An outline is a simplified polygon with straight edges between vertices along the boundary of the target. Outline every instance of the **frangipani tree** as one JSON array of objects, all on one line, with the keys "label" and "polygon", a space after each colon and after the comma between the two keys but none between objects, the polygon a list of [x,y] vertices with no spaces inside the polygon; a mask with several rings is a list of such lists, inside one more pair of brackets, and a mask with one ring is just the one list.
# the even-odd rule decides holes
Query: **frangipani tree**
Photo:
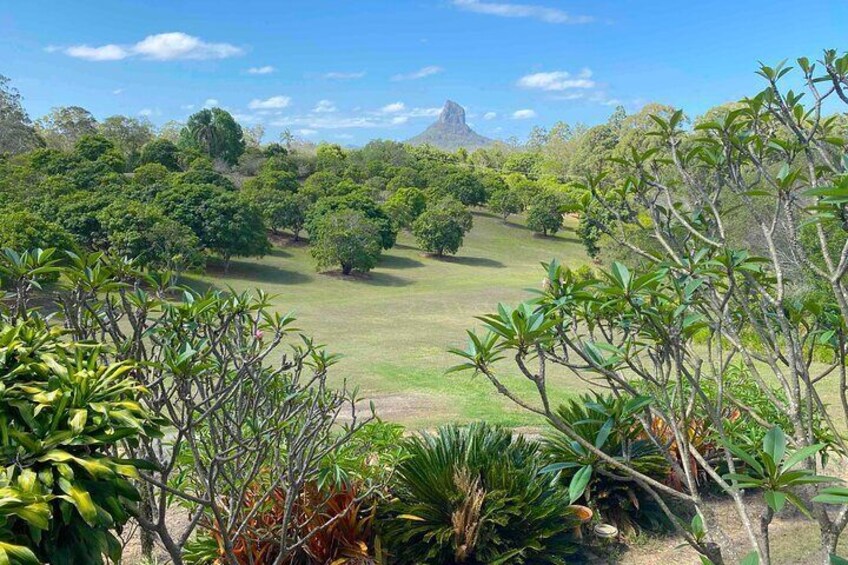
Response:
[{"label": "frangipani tree", "polygon": [[[629,267],[619,262],[586,279],[554,262],[546,266],[545,286],[532,301],[482,317],[485,334],[472,334],[461,368],[484,374],[502,394],[535,413],[655,497],[690,545],[715,564],[728,559],[722,528],[700,496],[699,476],[707,476],[732,498],[752,547],[764,563],[770,563],[768,528],[781,496],[767,493],[767,511],[757,518],[741,496],[753,483],[741,479],[753,466],[733,444],[733,421],[741,418],[767,429],[779,426],[786,432],[786,456],[803,476],[818,477],[830,453],[848,452],[834,419],[847,420],[845,341],[848,318],[848,237],[848,182],[845,133],[838,116],[825,114],[848,102],[848,57],[827,50],[818,64],[797,60],[806,93],[779,88],[792,69],[784,65],[759,68],[767,88],[717,118],[686,130],[683,112],[654,117],[656,145],[615,160],[608,172],[589,177],[577,187],[583,190],[583,221],[630,255]],[[549,383],[566,372],[624,397],[651,396],[654,400],[639,414],[642,432],[667,456],[675,487],[608,456],[581,437],[558,416]],[[834,506],[815,499],[818,479],[787,486],[786,492],[816,521],[821,535],[822,563],[827,561],[848,521],[848,506]],[[738,397],[730,385],[732,373],[757,384],[765,400],[758,407]],[[534,397],[521,396],[503,377],[504,359],[511,359],[520,374],[534,384]],[[695,438],[695,427],[708,429],[722,450],[715,458]],[[821,392],[830,380],[839,392],[839,411],[827,406]],[[689,508],[698,517],[699,533],[671,507]],[[742,214],[745,228],[741,235],[727,227]]]}]

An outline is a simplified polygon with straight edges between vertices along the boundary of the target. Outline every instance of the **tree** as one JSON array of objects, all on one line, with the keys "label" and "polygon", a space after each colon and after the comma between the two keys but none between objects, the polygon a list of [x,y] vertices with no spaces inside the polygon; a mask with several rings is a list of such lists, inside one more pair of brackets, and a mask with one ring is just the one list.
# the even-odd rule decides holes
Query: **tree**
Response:
[{"label": "tree", "polygon": [[178,271],[202,265],[199,241],[190,228],[168,217],[155,205],[123,200],[118,200],[101,211],[97,217],[112,251],[123,257],[135,259],[139,265],[154,268],[166,268]]},{"label": "tree", "polygon": [[140,164],[156,163],[165,167],[170,171],[178,171],[180,168],[178,157],[179,153],[179,148],[172,142],[166,139],[155,139],[145,144],[141,149]]},{"label": "tree", "polygon": [[0,154],[19,154],[39,147],[44,144],[38,137],[28,114],[22,104],[22,98],[17,89],[10,86],[10,79],[0,74]]},{"label": "tree", "polygon": [[44,249],[52,248],[72,250],[76,248],[74,241],[70,234],[56,223],[51,222],[32,212],[24,210],[4,210],[0,215],[0,248],[8,248],[23,251],[39,248]]},{"label": "tree", "polygon": [[119,115],[108,117],[99,124],[98,129],[99,134],[114,143],[129,164],[130,168],[134,168],[138,161],[142,147],[153,139],[153,125],[146,119],[137,119]]},{"label": "tree", "polygon": [[286,229],[292,232],[294,242],[300,241],[300,232],[304,229],[309,209],[311,203],[308,198],[301,194],[297,193],[275,193],[275,197],[271,202],[267,213],[270,227],[275,230],[280,229]]},{"label": "tree", "polygon": [[[656,499],[678,533],[709,562],[721,565],[727,557],[725,522],[713,514],[702,498],[702,478],[731,498],[754,557],[745,561],[772,564],[769,525],[788,501],[817,524],[820,541],[819,563],[829,563],[848,522],[848,490],[822,475],[831,453],[848,453],[846,440],[835,428],[834,418],[848,419],[848,389],[844,386],[848,317],[848,249],[845,226],[848,177],[837,121],[823,113],[831,105],[848,106],[848,56],[829,49],[816,65],[803,57],[796,61],[809,100],[794,90],[784,91],[782,80],[792,71],[783,64],[759,67],[766,89],[741,101],[741,108],[701,122],[694,132],[686,127],[683,111],[654,116],[652,134],[663,150],[633,148],[615,163],[621,175],[591,174],[581,183],[585,198],[604,213],[594,216],[594,226],[621,248],[631,251],[631,267],[617,261],[599,275],[583,279],[557,263],[547,264],[543,289],[533,301],[483,316],[483,335],[472,334],[467,351],[455,351],[464,361],[454,369],[484,374],[501,394],[546,419],[569,440]],[[585,379],[598,379],[639,413],[640,433],[659,449],[671,468],[675,489],[637,470],[630,462],[608,456],[561,417],[548,383],[562,370]],[[536,386],[530,398],[502,380],[496,359],[514,358],[519,371]],[[759,240],[738,240],[725,231],[726,222],[741,211]],[[759,491],[765,503],[761,512],[744,495]],[[821,393],[833,385],[839,400],[828,403]],[[735,392],[739,382],[751,389],[744,397]],[[696,517],[681,516],[675,508],[690,508]],[[752,438],[743,430],[756,430],[761,437]]]},{"label": "tree", "polygon": [[70,106],[68,107],[60,107],[52,109],[50,113],[40,119],[36,123],[37,130],[46,141],[48,146],[62,150],[69,151],[83,135],[93,135],[97,133],[97,121],[89,111],[79,106]]},{"label": "tree", "polygon": [[527,227],[536,232],[546,236],[555,234],[563,226],[563,204],[562,199],[558,194],[548,191],[536,195],[531,201],[527,211]]},{"label": "tree", "polygon": [[409,229],[426,207],[427,199],[425,194],[421,189],[414,187],[398,188],[383,204],[383,208],[398,228]]},{"label": "tree", "polygon": [[229,268],[230,259],[234,256],[262,256],[271,250],[262,215],[259,209],[244,196],[212,185],[185,185],[179,184],[157,195],[156,202],[166,215],[191,228],[203,248],[222,257],[225,264],[225,271]]},{"label": "tree", "polygon": [[361,211],[350,209],[340,209],[326,213],[316,220],[310,233],[310,250],[320,270],[339,265],[344,275],[349,275],[353,271],[368,272],[376,266],[382,250],[379,224],[369,219]]},{"label": "tree", "polygon": [[363,213],[366,218],[374,222],[378,226],[383,249],[390,249],[395,243],[397,236],[397,228],[382,208],[366,193],[360,189],[356,189],[343,195],[320,198],[310,210],[307,222],[307,230],[312,233],[316,222],[325,214],[343,209],[351,209]]},{"label": "tree", "polygon": [[425,210],[415,221],[412,226],[412,232],[421,248],[440,257],[446,253],[455,254],[461,246],[465,234],[472,228],[473,219],[469,210],[456,199],[451,197],[446,197],[427,206]]},{"label": "tree", "polygon": [[246,146],[241,126],[234,119],[227,111],[218,108],[204,109],[190,116],[180,135],[180,146],[189,149],[195,149],[207,155],[213,159],[222,161],[231,166],[237,163]]},{"label": "tree", "polygon": [[523,208],[522,198],[516,191],[508,188],[504,188],[495,192],[490,195],[488,203],[489,209],[493,212],[500,215],[505,222],[510,215],[520,213]]},{"label": "tree", "polygon": [[487,194],[484,186],[473,172],[462,169],[455,169],[446,171],[437,169],[430,174],[433,174],[428,187],[436,197],[453,196],[466,206],[479,206],[486,202]]}]

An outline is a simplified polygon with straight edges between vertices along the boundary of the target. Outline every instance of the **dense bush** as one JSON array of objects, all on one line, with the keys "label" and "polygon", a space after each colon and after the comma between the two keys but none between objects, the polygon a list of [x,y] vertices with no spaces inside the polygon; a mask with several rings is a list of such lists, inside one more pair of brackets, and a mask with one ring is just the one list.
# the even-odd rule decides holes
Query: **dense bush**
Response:
[{"label": "dense bush", "polygon": [[444,563],[488,564],[493,563],[563,563],[577,548],[570,534],[577,521],[575,510],[569,507],[569,493],[539,473],[542,464],[537,445],[508,431],[483,424],[475,424],[468,427],[443,427],[434,435],[424,434],[406,440],[408,457],[398,465],[393,500],[387,508],[381,530],[393,562],[401,564]]},{"label": "dense bush", "polygon": [[0,325],[0,428],[3,437],[0,452],[3,461],[15,463],[5,466],[0,475],[0,553],[7,563],[99,564],[120,559],[122,546],[116,535],[130,518],[131,505],[139,500],[139,494],[132,482],[143,462],[115,456],[118,445],[137,443],[139,436],[157,436],[159,423],[139,402],[146,390],[131,376],[132,362],[105,364],[98,345],[63,341],[59,328],[52,328],[36,318],[11,325]]}]

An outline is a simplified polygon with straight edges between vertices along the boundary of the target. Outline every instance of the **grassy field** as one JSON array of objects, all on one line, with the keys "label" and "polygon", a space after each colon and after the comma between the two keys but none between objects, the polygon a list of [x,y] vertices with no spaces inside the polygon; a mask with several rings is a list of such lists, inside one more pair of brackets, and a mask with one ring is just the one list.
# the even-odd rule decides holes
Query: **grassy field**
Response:
[{"label": "grassy field", "polygon": [[[422,428],[450,421],[485,419],[513,426],[532,425],[536,420],[497,394],[488,381],[463,374],[446,376],[443,372],[457,360],[446,351],[450,347],[465,345],[465,329],[475,326],[474,316],[492,311],[499,302],[515,303],[528,296],[527,288],[539,286],[544,275],[539,263],[555,258],[568,265],[579,266],[587,261],[570,219],[566,229],[555,237],[538,237],[524,227],[522,218],[511,218],[508,224],[485,213],[476,213],[474,226],[457,256],[440,260],[423,255],[408,234],[400,234],[398,245],[385,254],[379,266],[366,277],[348,278],[316,272],[307,246],[283,243],[262,259],[233,261],[228,274],[214,267],[198,282],[240,290],[261,288],[276,296],[273,300],[281,311],[295,311],[299,327],[345,357],[335,368],[333,378],[359,387],[363,397],[373,399],[382,418]],[[581,382],[563,376],[555,386],[558,396],[584,389]],[[513,380],[532,397],[528,381]]]}]

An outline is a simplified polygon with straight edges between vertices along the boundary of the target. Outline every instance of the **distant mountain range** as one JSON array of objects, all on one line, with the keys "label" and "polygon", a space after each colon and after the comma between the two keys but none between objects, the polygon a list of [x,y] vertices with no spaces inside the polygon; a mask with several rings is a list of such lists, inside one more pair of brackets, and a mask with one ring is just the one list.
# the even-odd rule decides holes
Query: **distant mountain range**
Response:
[{"label": "distant mountain range", "polygon": [[455,102],[447,100],[436,122],[432,124],[422,133],[406,141],[414,146],[428,144],[444,150],[453,151],[460,148],[471,150],[480,148],[495,142],[475,132],[466,124],[464,108]]}]

